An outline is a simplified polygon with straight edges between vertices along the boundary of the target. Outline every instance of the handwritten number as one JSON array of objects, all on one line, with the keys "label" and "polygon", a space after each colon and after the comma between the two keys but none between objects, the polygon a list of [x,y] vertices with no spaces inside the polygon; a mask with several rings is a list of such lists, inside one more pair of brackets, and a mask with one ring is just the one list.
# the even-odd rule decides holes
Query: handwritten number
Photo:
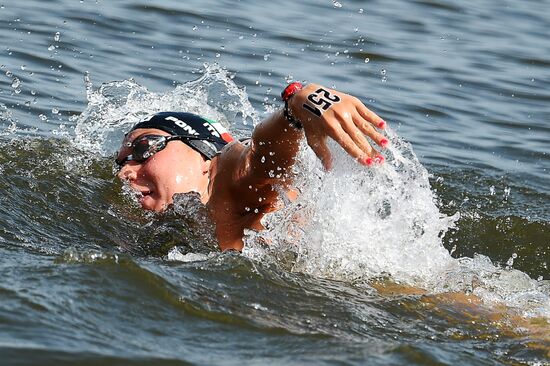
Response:
[{"label": "handwritten number", "polygon": [[[319,88],[315,93],[309,94],[307,98],[314,106],[304,103],[302,107],[318,117],[321,117],[322,113],[330,108],[332,104],[337,103],[341,101],[340,97],[334,94],[332,94],[327,90],[323,88]],[[322,107],[319,109],[317,106]],[[322,96],[319,95],[322,94]]]},{"label": "handwritten number", "polygon": [[309,111],[318,117],[321,117],[322,111],[315,107],[311,107],[310,105],[304,103],[303,106],[303,108]]},{"label": "handwritten number", "polygon": [[330,92],[323,88],[319,88],[316,92],[317,94],[322,93],[323,93],[324,97],[330,101],[334,102],[335,103],[340,102],[340,97],[336,95],[330,93]]},{"label": "handwritten number", "polygon": [[327,110],[332,104],[328,101],[325,99],[321,98],[315,99],[315,97],[319,97],[318,96],[314,94],[310,94],[308,97],[308,100],[312,102],[314,104],[321,107],[323,110]]}]

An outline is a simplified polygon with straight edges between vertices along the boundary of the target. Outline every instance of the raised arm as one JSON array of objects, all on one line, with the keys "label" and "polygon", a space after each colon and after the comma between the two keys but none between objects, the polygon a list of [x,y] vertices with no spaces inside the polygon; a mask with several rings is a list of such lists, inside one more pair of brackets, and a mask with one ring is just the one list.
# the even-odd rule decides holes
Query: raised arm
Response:
[{"label": "raised arm", "polygon": [[333,162],[327,144],[327,138],[332,138],[361,164],[370,165],[383,162],[383,158],[369,143],[365,136],[369,137],[377,144],[383,147],[389,142],[375,128],[384,128],[385,122],[367,108],[355,97],[313,84],[302,88],[295,87],[293,95],[288,97],[285,109],[277,112],[254,128],[250,144],[246,146],[239,144],[228,145],[215,168],[212,191],[225,192],[210,196],[209,205],[222,209],[213,210],[217,216],[216,225],[216,233],[221,249],[225,250],[230,248],[241,250],[243,246],[242,236],[245,229],[262,230],[261,217],[279,207],[279,192],[274,188],[280,186],[284,187],[291,183],[290,169],[295,162],[301,141],[305,137],[309,145],[321,160],[326,169],[330,169]]}]

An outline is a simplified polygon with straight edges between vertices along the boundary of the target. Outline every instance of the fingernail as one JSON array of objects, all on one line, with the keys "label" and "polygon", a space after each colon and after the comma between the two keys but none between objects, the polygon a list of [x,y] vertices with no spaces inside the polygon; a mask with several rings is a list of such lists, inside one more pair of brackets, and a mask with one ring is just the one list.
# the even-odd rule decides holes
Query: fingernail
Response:
[{"label": "fingernail", "polygon": [[374,162],[372,158],[370,157],[368,157],[364,159],[364,165],[371,166],[372,166]]},{"label": "fingernail", "polygon": [[385,160],[384,156],[380,155],[376,155],[378,156],[375,156],[374,161],[379,164],[382,164]]},{"label": "fingernail", "polygon": [[383,119],[378,125],[379,128],[382,129],[386,126],[386,123]]},{"label": "fingernail", "polygon": [[390,142],[386,139],[384,137],[381,141],[380,139],[380,144],[382,147],[386,147],[389,143]]}]

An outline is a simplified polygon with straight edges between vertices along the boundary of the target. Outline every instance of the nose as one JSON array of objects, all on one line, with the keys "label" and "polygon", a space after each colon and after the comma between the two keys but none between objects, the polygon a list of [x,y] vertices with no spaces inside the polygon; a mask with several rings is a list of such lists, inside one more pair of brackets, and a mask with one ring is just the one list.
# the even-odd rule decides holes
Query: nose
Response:
[{"label": "nose", "polygon": [[129,162],[125,164],[124,164],[120,170],[117,174],[117,177],[123,181],[134,181],[137,177],[138,164],[132,163],[133,162]]}]

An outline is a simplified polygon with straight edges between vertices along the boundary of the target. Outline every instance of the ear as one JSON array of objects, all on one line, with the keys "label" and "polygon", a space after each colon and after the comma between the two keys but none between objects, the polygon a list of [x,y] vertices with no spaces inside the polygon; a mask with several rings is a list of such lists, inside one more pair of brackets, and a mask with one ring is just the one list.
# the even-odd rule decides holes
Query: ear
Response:
[{"label": "ear", "polygon": [[211,162],[211,160],[203,159],[202,165],[201,166],[202,170],[202,174],[204,175],[209,173]]}]

